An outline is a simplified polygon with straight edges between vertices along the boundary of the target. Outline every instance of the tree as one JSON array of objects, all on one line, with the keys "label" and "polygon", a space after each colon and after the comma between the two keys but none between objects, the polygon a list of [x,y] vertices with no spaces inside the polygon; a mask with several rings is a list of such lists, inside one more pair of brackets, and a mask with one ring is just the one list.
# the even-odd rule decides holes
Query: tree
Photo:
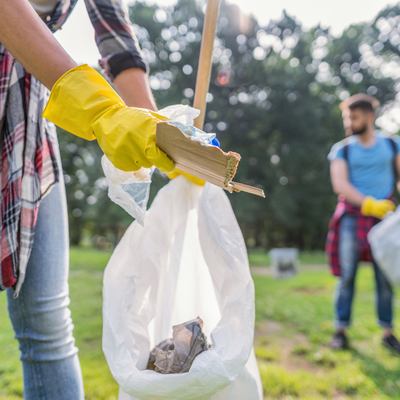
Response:
[{"label": "tree", "polygon": [[[294,18],[286,14],[278,21],[271,21],[267,27],[260,27],[255,19],[244,16],[236,6],[223,3],[214,47],[212,77],[204,130],[216,132],[223,149],[239,152],[242,157],[235,180],[264,188],[266,200],[243,193],[228,195],[248,245],[265,247],[288,246],[311,249],[323,248],[328,222],[336,201],[329,179],[329,166],[326,158],[332,145],[345,137],[338,104],[352,93],[364,92],[376,96],[386,108],[393,107],[399,88],[399,37],[400,7],[396,6],[382,11],[372,24],[360,24],[349,27],[340,38],[331,37],[329,31],[318,26],[306,32]],[[190,104],[193,98],[205,7],[194,0],[180,0],[176,6],[165,9],[136,2],[130,8],[130,16],[145,56],[150,66],[150,83],[160,108],[173,104]],[[106,199],[99,166],[100,150],[93,144],[79,144],[79,149],[71,146],[77,140],[65,135],[64,154],[72,163],[64,167],[71,180],[68,192],[71,212],[73,237],[80,237],[84,227],[92,232],[112,230],[113,223],[128,224],[130,219]],[[89,149],[94,155],[95,164],[82,167],[75,157],[84,160]],[[157,174],[151,196],[168,180]],[[90,206],[82,206],[82,199],[88,201],[94,195],[98,201]],[[230,78],[227,83],[218,78],[221,70]],[[83,212],[79,218],[72,214],[78,209]]]}]

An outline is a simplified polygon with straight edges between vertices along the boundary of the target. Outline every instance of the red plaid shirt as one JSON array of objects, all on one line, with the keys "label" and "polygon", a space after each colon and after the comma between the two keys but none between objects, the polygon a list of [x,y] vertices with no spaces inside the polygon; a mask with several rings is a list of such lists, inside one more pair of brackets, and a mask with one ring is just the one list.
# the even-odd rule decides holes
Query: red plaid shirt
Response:
[{"label": "red plaid shirt", "polygon": [[58,144],[54,125],[43,119],[42,112],[47,100],[48,92],[46,88],[26,71],[20,64],[16,62],[9,52],[0,43],[0,129],[2,141],[1,158],[0,232],[1,239],[0,254],[0,291],[16,285],[16,295],[24,279],[27,265],[33,243],[35,225],[40,202],[52,186],[58,179],[60,173],[55,153]]},{"label": "red plaid shirt", "polygon": [[372,253],[367,239],[367,235],[371,228],[380,221],[379,219],[369,216],[362,215],[360,209],[345,200],[343,196],[339,196],[338,203],[332,218],[331,219],[329,225],[329,229],[325,248],[329,264],[331,271],[334,276],[341,276],[341,269],[339,255],[339,241],[340,223],[342,218],[345,214],[352,215],[357,217],[357,229],[356,233],[357,239],[357,246],[360,253],[360,260],[368,262],[372,261]]}]

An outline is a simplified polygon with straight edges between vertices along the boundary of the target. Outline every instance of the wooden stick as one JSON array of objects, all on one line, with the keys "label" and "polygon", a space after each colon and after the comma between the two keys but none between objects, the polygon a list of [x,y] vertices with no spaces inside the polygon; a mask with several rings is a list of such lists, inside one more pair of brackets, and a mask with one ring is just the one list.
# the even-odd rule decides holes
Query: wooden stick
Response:
[{"label": "wooden stick", "polygon": [[194,126],[202,130],[204,122],[206,109],[206,98],[209,88],[212,66],[212,57],[214,42],[216,35],[216,30],[221,0],[207,0],[206,12],[203,30],[201,47],[196,82],[194,102],[193,107],[200,110],[201,112],[200,116],[194,120]]},{"label": "wooden stick", "polygon": [[[198,178],[205,180],[230,192],[238,192],[242,191],[263,197],[266,197],[261,189],[240,183],[232,182],[240,156],[232,152],[226,153],[214,146],[204,146],[200,143],[191,140],[177,128],[167,123],[161,122],[157,124],[156,143],[175,162],[176,168],[193,175]],[[194,122],[194,126],[202,130],[205,118],[206,104],[206,98],[209,88],[212,65],[212,55],[221,0],[208,0],[204,24],[202,41],[196,82],[194,102],[193,106],[201,111],[200,115]]]},{"label": "wooden stick", "polygon": [[[232,191],[236,191],[238,192],[242,191],[265,198],[265,195],[263,190],[259,188],[254,187],[240,183],[231,181],[230,187],[232,188]],[[228,190],[229,189],[224,188],[224,189]]]},{"label": "wooden stick", "polygon": [[[195,119],[194,126],[199,129],[203,130],[206,108],[206,97],[209,89],[212,67],[212,56],[216,32],[218,18],[221,0],[208,0],[207,3],[206,13],[204,23],[201,47],[196,82],[195,93],[193,107],[201,111],[199,117]],[[263,190],[239,183],[233,181],[228,187],[223,185],[217,185],[230,192],[235,191],[239,192],[242,191],[260,196],[265,197]]]}]

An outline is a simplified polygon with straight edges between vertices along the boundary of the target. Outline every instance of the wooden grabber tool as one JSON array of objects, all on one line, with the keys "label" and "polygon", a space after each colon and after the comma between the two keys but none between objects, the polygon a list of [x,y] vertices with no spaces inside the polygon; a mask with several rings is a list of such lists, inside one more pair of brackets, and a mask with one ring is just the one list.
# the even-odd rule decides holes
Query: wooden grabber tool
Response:
[{"label": "wooden grabber tool", "polygon": [[[193,140],[176,127],[166,122],[159,122],[157,126],[156,139],[157,146],[162,150],[175,162],[176,168],[209,182],[230,192],[237,191],[242,191],[265,197],[263,190],[243,184],[232,181],[241,157],[238,153],[230,152],[226,153],[216,146],[207,146],[198,141]],[[194,102],[193,107],[202,111],[194,123],[195,128],[203,129],[206,107],[206,98],[209,88],[212,65],[212,55],[221,0],[208,0],[203,30],[202,41],[196,83]]]}]

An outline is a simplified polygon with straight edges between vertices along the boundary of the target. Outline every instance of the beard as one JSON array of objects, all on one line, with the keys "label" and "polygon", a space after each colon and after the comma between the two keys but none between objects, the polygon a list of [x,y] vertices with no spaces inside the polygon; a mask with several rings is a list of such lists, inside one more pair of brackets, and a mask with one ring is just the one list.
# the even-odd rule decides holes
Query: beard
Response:
[{"label": "beard", "polygon": [[352,135],[361,135],[366,132],[367,128],[367,124],[364,124],[364,125],[357,129],[351,129]]}]

